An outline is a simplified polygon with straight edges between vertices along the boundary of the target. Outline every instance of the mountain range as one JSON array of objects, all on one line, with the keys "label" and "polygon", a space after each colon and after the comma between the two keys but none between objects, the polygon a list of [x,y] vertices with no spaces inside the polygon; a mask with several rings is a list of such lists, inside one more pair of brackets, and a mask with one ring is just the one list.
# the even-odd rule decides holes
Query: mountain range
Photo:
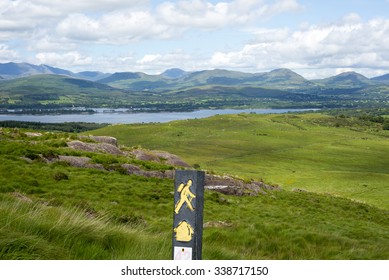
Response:
[{"label": "mountain range", "polygon": [[0,108],[18,107],[18,105],[61,106],[78,105],[87,106],[92,104],[96,106],[144,106],[154,104],[169,104],[168,109],[176,102],[178,93],[182,103],[208,107],[215,107],[235,105],[248,106],[255,100],[261,104],[268,101],[268,106],[274,106],[272,102],[276,100],[275,106],[288,106],[292,101],[294,106],[314,106],[318,107],[327,105],[336,106],[336,102],[340,104],[350,103],[382,102],[388,102],[389,96],[389,74],[376,77],[370,79],[356,72],[347,72],[323,79],[309,80],[288,69],[276,69],[268,72],[256,73],[248,73],[219,69],[188,72],[178,68],[169,69],[158,75],[151,75],[140,72],[127,72],[105,73],[97,71],[87,71],[75,73],[67,70],[46,65],[38,65],[11,62],[0,64]]},{"label": "mountain range", "polygon": [[273,88],[292,89],[294,88],[322,86],[354,88],[359,88],[373,85],[384,84],[389,84],[389,74],[376,77],[370,79],[362,75],[355,72],[347,72],[328,78],[312,80],[308,80],[296,73],[288,69],[276,69],[269,72],[255,73],[248,73],[219,69],[188,72],[178,68],[169,69],[158,75],[151,75],[140,72],[127,72],[105,73],[97,71],[87,71],[75,73],[67,70],[46,65],[37,65],[26,63],[18,63],[10,62],[8,63],[0,63],[0,79],[7,80],[44,74],[61,75],[65,75],[74,78],[87,80],[109,85],[117,88],[133,90],[161,90],[183,88],[194,86],[219,85],[226,86],[263,86]]}]

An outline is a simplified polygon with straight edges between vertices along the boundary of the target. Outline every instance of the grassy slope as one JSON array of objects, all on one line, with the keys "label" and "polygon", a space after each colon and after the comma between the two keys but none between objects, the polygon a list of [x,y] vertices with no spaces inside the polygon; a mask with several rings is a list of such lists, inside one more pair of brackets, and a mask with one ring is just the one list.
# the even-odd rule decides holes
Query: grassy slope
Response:
[{"label": "grassy slope", "polygon": [[[89,156],[100,162],[122,162],[130,160],[123,157],[116,158],[88,153],[77,153],[63,146],[63,141],[72,134],[48,134],[41,137],[27,138],[17,132],[10,130],[0,138],[0,259],[169,259],[171,255],[171,232],[173,201],[173,180],[147,178],[124,175],[118,172],[74,168],[60,163],[48,164],[37,160],[29,163],[19,157],[40,153],[54,153]],[[277,191],[256,197],[237,197],[206,191],[204,221],[222,221],[230,226],[219,228],[213,227],[204,229],[204,259],[389,259],[389,214],[386,210],[334,196],[303,192]],[[148,131],[155,130],[155,137],[149,141],[164,141],[163,133],[168,133],[182,153],[187,148],[182,142],[191,130],[193,136],[201,131],[201,121],[207,129],[218,129],[223,136],[231,118],[251,120],[246,125],[267,120],[274,124],[269,120],[278,116],[228,116],[222,118],[228,121],[222,126],[211,119],[190,121],[198,124],[184,128],[188,122],[180,122],[163,125],[123,126],[128,130],[122,134],[133,139]],[[215,150],[229,149],[229,144],[242,142],[232,137],[235,130],[244,126],[242,121],[229,131],[229,139],[224,138],[224,146],[214,146]],[[187,157],[194,162],[206,164],[198,160],[201,155],[192,143],[192,151]],[[17,198],[13,192],[23,193],[30,201]],[[57,174],[65,173],[69,179],[58,179]],[[122,127],[113,126],[118,133]],[[211,152],[213,147],[204,145]],[[287,139],[280,139],[283,143],[287,143]],[[206,160],[211,161],[213,153]]]},{"label": "grassy slope", "polygon": [[192,164],[199,164],[203,169],[255,179],[261,178],[265,181],[280,185],[285,189],[299,188],[322,193],[329,193],[366,202],[389,210],[389,149],[388,132],[373,128],[367,128],[356,123],[346,124],[344,120],[319,114],[303,115],[253,115],[241,114],[233,116],[217,116],[205,119],[159,124],[145,124],[114,126],[108,126],[93,133],[103,135],[111,135],[118,138],[122,144],[133,146],[141,143],[145,148],[165,150],[179,155]]},{"label": "grassy slope", "polygon": [[[1,162],[2,190],[7,194],[0,194],[0,259],[169,259],[171,254],[172,194],[172,180],[147,179],[110,172],[71,168],[58,165],[46,165],[42,163],[25,163],[19,160],[9,159]],[[366,205],[330,196],[282,191],[256,197],[234,197],[206,191],[204,221],[223,221],[231,226],[223,228],[204,228],[204,259],[389,259],[389,227],[388,212]],[[19,201],[8,192],[12,189],[25,193],[33,202]],[[70,180],[56,182],[53,177],[56,172],[66,172]],[[117,223],[117,217],[122,218],[121,223]]]},{"label": "grassy slope", "polygon": [[4,81],[0,82],[0,96],[3,100],[2,103],[7,104],[14,104],[23,106],[33,104],[33,105],[40,104],[44,105],[51,104],[66,106],[76,105],[93,106],[93,105],[100,106],[108,105],[112,106],[116,104],[121,100],[131,98],[132,95],[106,85],[84,80],[58,75],[38,75],[27,77]]}]

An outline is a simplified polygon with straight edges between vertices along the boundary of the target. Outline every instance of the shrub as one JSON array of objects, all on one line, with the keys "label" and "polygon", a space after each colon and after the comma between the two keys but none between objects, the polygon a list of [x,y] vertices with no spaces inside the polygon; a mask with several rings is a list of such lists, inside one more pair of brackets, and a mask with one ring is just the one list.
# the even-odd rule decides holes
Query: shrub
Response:
[{"label": "shrub", "polygon": [[69,180],[69,179],[68,175],[62,172],[56,172],[53,176],[54,180],[58,181],[65,180]]},{"label": "shrub", "polygon": [[383,125],[383,130],[389,130],[389,120],[386,120]]},{"label": "shrub", "polygon": [[25,156],[25,157],[30,159],[33,160],[37,160],[41,159],[40,155],[37,154],[33,152],[29,151],[28,151]]}]

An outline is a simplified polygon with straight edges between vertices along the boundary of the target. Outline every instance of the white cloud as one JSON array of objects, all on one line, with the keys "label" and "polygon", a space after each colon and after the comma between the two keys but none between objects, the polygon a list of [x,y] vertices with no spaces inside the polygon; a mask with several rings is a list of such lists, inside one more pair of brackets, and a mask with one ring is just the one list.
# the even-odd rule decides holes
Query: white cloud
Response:
[{"label": "white cloud", "polygon": [[389,19],[374,19],[364,23],[357,15],[353,14],[334,24],[305,26],[304,30],[292,31],[285,29],[260,29],[255,32],[256,40],[247,44],[240,50],[229,52],[217,52],[213,54],[210,63],[213,67],[235,67],[248,68],[259,71],[284,67],[299,71],[309,71],[313,69],[333,69],[333,73],[339,68],[357,69],[377,68],[384,68],[389,70]]},{"label": "white cloud", "polygon": [[0,61],[12,61],[18,57],[17,52],[13,50],[10,50],[8,46],[4,44],[0,44]]},{"label": "white cloud", "polygon": [[19,1],[3,0],[0,5],[0,31],[25,31],[30,30],[36,27],[40,24],[49,23],[51,19],[55,17],[58,13],[49,8],[45,6],[40,6],[35,4],[30,1]]},{"label": "white cloud", "polygon": [[87,0],[65,0],[67,1],[49,0],[4,0],[7,2],[12,2],[12,6],[17,6],[30,5],[39,7],[49,9],[57,14],[79,13],[88,12],[111,11],[125,8],[138,7],[148,5],[150,1],[134,0],[95,0],[91,1]]},{"label": "white cloud", "polygon": [[[179,67],[187,70],[225,68],[254,72],[266,71],[284,66],[303,74],[314,76],[334,74],[342,69],[362,70],[372,75],[389,69],[389,19],[383,18],[365,19],[357,13],[347,14],[335,22],[315,25],[305,21],[294,23],[301,29],[295,29],[291,26],[266,28],[267,23],[274,24],[269,19],[280,14],[297,12],[303,9],[298,0],[180,0],[176,1],[102,0],[89,1],[83,0],[0,0],[0,60],[27,60],[64,67],[76,68],[77,66],[105,71],[139,71],[160,72],[166,68]],[[216,39],[205,42],[213,34],[223,42],[215,43]],[[149,45],[161,43],[161,50]],[[250,41],[247,37],[247,32],[253,37]],[[217,33],[221,29],[224,33]]]},{"label": "white cloud", "polygon": [[[0,3],[0,38],[2,40],[15,38],[16,35],[20,38],[25,38],[38,30],[45,30],[55,36],[55,26],[69,16],[73,20],[81,19],[74,16],[74,14],[88,18],[88,14],[99,14],[100,16],[113,11],[119,11],[125,9],[133,9],[148,8],[149,1],[123,0],[96,0],[92,1],[76,0],[57,1],[53,0],[2,0]],[[87,32],[82,34],[88,36]],[[80,23],[77,27],[81,27]]]},{"label": "white cloud", "polygon": [[175,51],[164,54],[148,54],[144,55],[141,59],[137,60],[135,65],[133,67],[140,71],[145,71],[149,73],[159,73],[163,68],[163,70],[171,68],[178,67],[182,68],[186,70],[195,70],[193,67],[193,63],[196,62],[197,67],[201,61],[196,61],[195,57],[181,50],[177,50]]},{"label": "white cloud", "polygon": [[243,26],[247,24],[256,22],[262,18],[268,18],[276,14],[289,11],[294,11],[300,7],[295,0],[279,0],[270,5],[266,2],[261,0],[237,0],[230,2],[218,2],[214,4],[204,0],[184,0],[176,2],[164,2],[159,5],[153,10],[145,7],[116,10],[100,15],[89,15],[82,13],[74,13],[69,15],[58,23],[56,30],[60,35],[70,39],[90,41],[96,41],[115,44],[147,39],[169,39],[180,36],[186,30],[193,28],[211,30],[227,27]]},{"label": "white cloud", "polygon": [[58,34],[72,40],[91,41],[102,42],[110,44],[119,44],[126,43],[143,39],[154,38],[163,39],[172,36],[169,32],[167,27],[158,23],[155,19],[149,12],[127,10],[125,11],[117,11],[106,14],[98,18],[89,17],[83,14],[71,14],[58,24],[57,29]]},{"label": "white cloud", "polygon": [[86,41],[91,40],[97,40],[102,36],[98,33],[101,33],[100,24],[97,20],[90,18],[83,14],[71,14],[58,24],[57,31],[59,35],[75,39],[86,40]]},{"label": "white cloud", "polygon": [[149,39],[165,39],[178,38],[187,30],[193,28],[211,30],[227,27],[238,27],[254,23],[277,14],[296,10],[300,7],[296,0],[240,0],[228,1],[182,0],[174,2],[165,1],[153,6],[150,1],[123,0],[97,0],[93,1],[71,0],[64,1],[44,0],[1,0],[0,5],[0,40],[4,42],[16,38],[29,41],[39,35],[43,38],[51,37],[51,41],[65,41],[64,39],[110,44],[120,44]]},{"label": "white cloud", "polygon": [[79,53],[74,51],[74,52],[59,53],[55,52],[43,53],[38,53],[36,56],[38,63],[43,64],[47,64],[52,66],[63,67],[74,67],[88,65],[92,63],[92,58],[87,56],[82,55]]},{"label": "white cloud", "polygon": [[259,0],[238,0],[227,2],[217,2],[216,4],[203,0],[182,0],[175,2],[166,2],[161,4],[157,9],[157,15],[170,26],[179,26],[187,28],[217,29],[228,26],[244,25],[256,21],[265,19],[284,12],[295,11],[302,7],[294,0],[279,0],[267,5],[267,1]]},{"label": "white cloud", "polygon": [[53,36],[50,36],[43,31],[42,35],[40,33],[32,35],[31,38],[29,46],[27,48],[29,51],[34,52],[43,53],[48,52],[69,52],[76,49],[80,46],[78,45],[62,38],[57,38]]}]

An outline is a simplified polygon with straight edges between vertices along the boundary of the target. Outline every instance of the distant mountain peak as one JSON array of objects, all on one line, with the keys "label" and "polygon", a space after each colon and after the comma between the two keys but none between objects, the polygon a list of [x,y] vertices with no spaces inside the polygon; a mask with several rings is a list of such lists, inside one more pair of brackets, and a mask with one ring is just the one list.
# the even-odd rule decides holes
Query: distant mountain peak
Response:
[{"label": "distant mountain peak", "polygon": [[188,74],[187,72],[179,68],[173,68],[165,70],[162,74],[161,72],[161,76],[166,77],[164,78],[169,78],[173,79],[180,78]]},{"label": "distant mountain peak", "polygon": [[349,72],[344,72],[333,77],[334,79],[338,79],[342,80],[349,79],[356,81],[367,82],[369,81],[369,79],[363,75],[353,71],[347,71]]},{"label": "distant mountain peak", "polygon": [[2,78],[11,79],[36,75],[43,74],[54,74],[61,75],[74,76],[74,74],[70,71],[42,64],[40,65],[35,65],[27,63],[18,63],[11,62],[7,63],[0,63],[0,74],[4,77]]},{"label": "distant mountain peak", "polygon": [[141,73],[129,72],[117,72],[115,73],[102,79],[98,80],[99,83],[104,83],[106,84],[111,83],[122,80],[133,80],[138,79],[142,77]]},{"label": "distant mountain peak", "polygon": [[347,71],[349,72],[344,72],[332,77],[327,78],[319,80],[317,81],[320,83],[327,86],[339,87],[343,88],[347,87],[356,88],[367,86],[372,84],[373,82],[369,79],[361,74],[358,73],[353,71]]},{"label": "distant mountain peak", "polygon": [[357,76],[365,78],[367,78],[361,74],[358,73],[354,71],[346,71],[348,72],[344,72],[337,75],[335,76],[341,77],[356,76]]},{"label": "distant mountain peak", "polygon": [[276,72],[281,73],[296,73],[291,70],[287,68],[276,68],[278,69],[274,69],[269,72],[272,73],[278,73]]},{"label": "distant mountain peak", "polygon": [[305,78],[293,71],[287,68],[278,68],[280,69],[275,69],[269,72],[268,73],[269,76],[280,76],[292,78],[304,79],[305,81]]}]

